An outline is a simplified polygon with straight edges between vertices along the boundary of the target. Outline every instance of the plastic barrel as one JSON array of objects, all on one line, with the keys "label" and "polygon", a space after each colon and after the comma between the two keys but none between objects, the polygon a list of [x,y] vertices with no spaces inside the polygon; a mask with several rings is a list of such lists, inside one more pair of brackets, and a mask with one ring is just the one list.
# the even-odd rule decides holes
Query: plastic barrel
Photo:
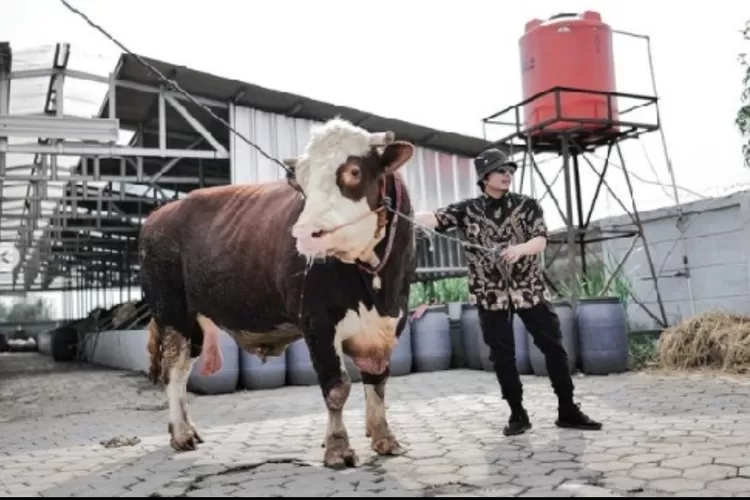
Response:
[{"label": "plastic barrel", "polygon": [[480,356],[480,345],[482,344],[481,331],[477,309],[476,305],[470,304],[464,304],[462,310],[460,318],[460,327],[465,349],[467,364],[470,369],[482,370],[482,360]]},{"label": "plastic barrel", "polygon": [[258,390],[279,388],[284,386],[286,382],[286,355],[284,352],[279,356],[268,356],[265,363],[256,355],[240,349],[239,351],[242,387],[249,390]]},{"label": "plastic barrel", "polygon": [[304,338],[301,338],[290,344],[286,352],[286,360],[287,380],[289,385],[304,386],[318,385],[318,378],[312,363],[309,352],[308,347]]},{"label": "plastic barrel", "polygon": [[204,376],[200,374],[203,353],[199,357],[194,364],[190,375],[188,379],[188,390],[195,393],[211,395],[231,393],[237,390],[239,380],[240,368],[239,354],[240,350],[233,338],[223,330],[219,330],[218,343],[223,359],[222,367],[213,374],[208,376]]},{"label": "plastic barrel", "polygon": [[[553,307],[559,318],[562,337],[563,346],[568,356],[569,372],[573,373],[577,364],[578,352],[578,341],[576,333],[576,322],[574,312],[569,301],[565,300],[560,300],[552,303]],[[531,335],[527,333],[528,339],[530,364],[534,374],[540,376],[548,376],[545,359],[544,355],[535,344]]]},{"label": "plastic barrel", "polygon": [[628,331],[625,316],[624,306],[617,297],[603,297],[581,299],[577,307],[576,316],[578,327],[582,371],[587,374],[598,375],[624,372],[628,369],[629,352]]},{"label": "plastic barrel", "polygon": [[411,320],[411,331],[412,349],[414,364],[414,372],[427,372],[447,370],[451,367],[452,353],[450,326],[446,305],[440,306],[430,306],[420,318]]},{"label": "plastic barrel", "polygon": [[407,318],[404,328],[392,353],[389,368],[390,376],[402,376],[410,374],[412,370],[413,358],[412,352],[411,327],[410,322]]}]

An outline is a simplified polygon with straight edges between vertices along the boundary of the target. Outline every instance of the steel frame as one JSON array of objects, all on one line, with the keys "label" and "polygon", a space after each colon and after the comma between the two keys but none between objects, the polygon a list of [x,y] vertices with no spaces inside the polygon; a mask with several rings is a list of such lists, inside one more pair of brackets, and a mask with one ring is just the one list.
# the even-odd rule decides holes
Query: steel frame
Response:
[{"label": "steel frame", "polygon": [[[669,326],[659,287],[659,281],[633,194],[633,188],[620,143],[660,129],[657,97],[651,96],[565,87],[555,87],[534,95],[487,117],[482,120],[485,139],[488,133],[488,125],[512,126],[514,131],[493,142],[491,146],[507,148],[513,156],[523,154],[520,164],[520,185],[517,189],[522,190],[528,166],[537,174],[544,186],[543,198],[549,194],[566,226],[564,239],[553,237],[549,242],[560,245],[544,266],[548,270],[563,246],[567,247],[567,269],[572,291],[571,301],[574,308],[579,298],[573,281],[580,277],[575,256],[580,255],[582,275],[587,271],[586,250],[587,244],[618,238],[634,237],[629,249],[617,265],[601,293],[607,292],[614,277],[628,259],[640,239],[643,243],[643,247],[654,283],[659,311],[658,315],[650,310],[636,297],[631,297],[648,315],[664,328]],[[595,238],[586,237],[594,231],[590,228],[591,218],[603,185],[633,221],[633,230],[595,230],[602,235]],[[606,102],[606,117],[597,119],[568,116],[563,113],[562,105],[563,97],[582,93],[592,97],[603,97]],[[554,153],[562,159],[561,173],[564,179],[564,211],[534,156],[543,153]],[[606,179],[613,150],[617,152],[631,199],[630,209],[613,191]],[[530,126],[525,123],[523,109],[552,96],[554,101],[554,114],[550,118]],[[580,181],[580,158],[584,161],[597,176],[597,186],[586,215]],[[656,108],[656,119],[654,123],[635,122],[622,119],[625,114],[652,106]],[[587,155],[606,146],[607,152],[603,169],[598,171]],[[639,103],[617,113],[618,117],[614,119],[613,101],[618,98],[635,100]],[[512,121],[499,118],[512,113]],[[573,210],[574,197],[577,210]],[[559,127],[564,122],[565,128]]]},{"label": "steel frame", "polygon": [[[138,284],[137,233],[142,221],[159,202],[182,196],[200,186],[229,184],[229,156],[226,138],[216,137],[211,131],[210,120],[197,118],[189,109],[185,97],[166,88],[149,86],[117,78],[119,66],[106,77],[68,68],[71,49],[69,44],[57,44],[50,68],[13,71],[11,46],[4,42],[0,47],[0,238],[0,244],[14,244],[22,258],[10,272],[0,270],[0,295],[17,295],[25,292],[117,288],[131,287]],[[95,82],[107,86],[106,96],[96,118],[69,116],[64,106],[65,83],[74,79]],[[31,78],[50,78],[44,109],[33,115],[10,115],[13,84]],[[127,122],[118,116],[118,92],[124,89],[150,99],[146,122]],[[215,113],[228,113],[229,103],[196,96],[197,101],[214,109]],[[34,154],[34,161],[27,165],[7,165],[8,154]],[[26,186],[26,196],[8,195],[5,186]],[[134,132],[131,142],[124,145],[116,143],[121,131]],[[191,132],[171,130],[175,119],[189,126]],[[79,158],[75,165],[67,168],[62,164],[65,157]],[[87,310],[65,312],[86,315]],[[220,166],[205,166],[207,161]],[[158,125],[149,124],[156,117]]]}]

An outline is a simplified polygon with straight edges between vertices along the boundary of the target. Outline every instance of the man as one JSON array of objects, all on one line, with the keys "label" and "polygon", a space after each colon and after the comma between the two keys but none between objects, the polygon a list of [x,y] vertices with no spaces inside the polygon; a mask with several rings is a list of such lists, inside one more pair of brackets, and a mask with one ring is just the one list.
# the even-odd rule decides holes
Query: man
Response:
[{"label": "man", "polygon": [[518,167],[499,149],[488,149],[474,160],[481,196],[457,202],[440,209],[416,214],[418,223],[441,232],[457,228],[469,242],[487,248],[503,248],[495,252],[466,247],[469,272],[468,281],[471,301],[477,304],[484,341],[490,349],[490,355],[503,397],[511,408],[511,417],[503,432],[506,436],[522,434],[532,427],[522,401],[522,385],[516,366],[512,314],[518,314],[545,358],[550,381],[558,399],[558,427],[599,430],[602,426],[585,415],[574,402],[573,394],[574,388],[568,368],[568,357],[563,346],[559,320],[551,304],[551,298],[542,277],[539,255],[547,245],[547,230],[541,207],[535,199],[510,192],[511,177]]}]

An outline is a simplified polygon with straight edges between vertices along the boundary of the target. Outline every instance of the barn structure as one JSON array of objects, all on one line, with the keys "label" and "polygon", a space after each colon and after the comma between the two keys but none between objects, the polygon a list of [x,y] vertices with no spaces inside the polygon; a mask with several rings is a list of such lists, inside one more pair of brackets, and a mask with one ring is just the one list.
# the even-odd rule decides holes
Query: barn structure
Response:
[{"label": "barn structure", "polygon": [[[76,311],[66,311],[68,317],[84,317],[98,302],[95,289],[127,289],[115,303],[129,300],[129,289],[138,286],[137,236],[140,224],[157,203],[184,196],[190,191],[204,186],[283,179],[284,171],[213,117],[212,112],[272,156],[279,159],[299,153],[313,124],[338,115],[371,131],[393,130],[400,139],[411,141],[419,148],[403,171],[418,210],[433,208],[475,194],[476,180],[471,158],[488,146],[487,140],[438,130],[247,83],[140,56],[123,54],[110,74],[95,74],[68,67],[74,48],[61,43],[38,55],[39,65],[15,65],[11,46],[5,42],[0,48],[0,184],[2,191],[0,238],[5,266],[0,272],[0,294],[76,289],[89,297],[77,301]],[[457,245],[435,240],[434,252],[426,242],[420,243],[419,272],[423,277],[464,273],[464,257]],[[65,88],[74,81],[104,88],[105,97],[95,117],[71,115],[72,104]],[[22,105],[21,97],[32,81],[47,92],[38,102],[38,109]],[[150,65],[195,98],[195,103],[163,80],[143,63]]]}]

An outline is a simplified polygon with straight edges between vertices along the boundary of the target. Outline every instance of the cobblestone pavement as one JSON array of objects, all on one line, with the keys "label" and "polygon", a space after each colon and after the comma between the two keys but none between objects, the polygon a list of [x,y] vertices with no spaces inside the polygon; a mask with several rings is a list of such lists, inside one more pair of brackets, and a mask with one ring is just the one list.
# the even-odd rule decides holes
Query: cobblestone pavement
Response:
[{"label": "cobblestone pavement", "polygon": [[[354,389],[346,408],[345,421],[362,467],[338,472],[323,468],[321,443],[327,419],[318,387],[286,387],[278,390],[215,396],[189,395],[192,415],[207,442],[196,451],[176,455],[168,446],[166,401],[162,391],[150,385],[142,375],[81,365],[58,365],[38,354],[0,355],[0,495],[51,496],[206,496],[346,496],[603,496],[740,496],[750,491],[750,414],[747,410],[750,381],[709,375],[626,374],[606,377],[576,377],[578,397],[583,409],[606,425],[598,434],[554,428],[555,400],[546,378],[524,377],[526,399],[535,428],[527,435],[510,438],[501,436],[508,414],[492,373],[461,370],[392,378],[387,389],[390,423],[409,453],[401,457],[379,458],[371,451],[363,429],[363,391]],[[117,436],[140,438],[136,445],[108,448],[99,443]]]}]

